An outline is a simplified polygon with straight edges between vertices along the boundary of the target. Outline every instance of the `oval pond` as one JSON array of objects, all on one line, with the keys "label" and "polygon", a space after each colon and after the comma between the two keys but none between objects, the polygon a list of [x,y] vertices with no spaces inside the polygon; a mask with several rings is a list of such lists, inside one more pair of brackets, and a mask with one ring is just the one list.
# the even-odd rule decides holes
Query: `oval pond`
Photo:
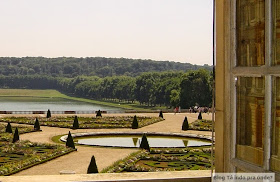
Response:
[{"label": "oval pond", "polygon": [[[120,147],[139,147],[140,145],[141,140],[141,136],[97,136],[88,136],[90,137],[76,138],[78,142],[78,144],[96,146],[101,146]],[[177,137],[155,136],[147,136],[147,137],[150,147],[158,148],[163,147],[167,148],[172,147],[185,147],[198,146],[202,146],[211,145],[210,141],[194,139],[194,138]]]}]

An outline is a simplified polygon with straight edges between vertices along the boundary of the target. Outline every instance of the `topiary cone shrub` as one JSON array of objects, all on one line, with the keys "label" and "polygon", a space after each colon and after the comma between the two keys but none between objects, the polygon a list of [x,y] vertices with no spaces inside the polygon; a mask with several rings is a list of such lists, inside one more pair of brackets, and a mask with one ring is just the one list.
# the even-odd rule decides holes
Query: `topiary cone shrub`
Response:
[{"label": "topiary cone shrub", "polygon": [[6,132],[8,133],[12,133],[12,128],[10,123],[9,121],[6,127]]},{"label": "topiary cone shrub", "polygon": [[202,114],[203,113],[199,112],[198,119],[201,120],[202,120]]},{"label": "topiary cone shrub", "polygon": [[48,109],[46,118],[50,118],[51,117],[51,113],[49,109]]},{"label": "topiary cone shrub", "polygon": [[18,141],[19,139],[18,127],[17,129],[16,127],[15,132],[13,137],[13,141],[12,142],[14,143]]},{"label": "topiary cone shrub", "polygon": [[163,118],[163,112],[161,111],[160,110],[159,117]]},{"label": "topiary cone shrub", "polygon": [[189,129],[189,125],[187,117],[185,117],[185,118],[182,125],[182,130],[188,130]]},{"label": "topiary cone shrub", "polygon": [[78,117],[76,116],[75,116],[73,124],[73,129],[78,129],[79,127]]},{"label": "topiary cone shrub", "polygon": [[138,129],[139,126],[138,123],[136,115],[135,115],[133,119],[132,125],[132,129]]},{"label": "topiary cone shrub", "polygon": [[37,117],[35,120],[34,127],[35,132],[36,131],[40,131],[40,125]]},{"label": "topiary cone shrub", "polygon": [[98,173],[98,169],[96,163],[95,157],[93,155],[90,162],[90,163],[88,167],[87,174],[96,173]]},{"label": "topiary cone shrub", "polygon": [[141,140],[140,147],[141,148],[146,150],[150,152],[150,148],[147,138],[146,134],[144,133]]},{"label": "topiary cone shrub", "polygon": [[97,117],[102,117],[101,111],[99,110],[98,109],[96,116]]},{"label": "topiary cone shrub", "polygon": [[74,149],[75,149],[75,145],[70,131],[69,131],[66,143],[66,147],[70,147]]}]

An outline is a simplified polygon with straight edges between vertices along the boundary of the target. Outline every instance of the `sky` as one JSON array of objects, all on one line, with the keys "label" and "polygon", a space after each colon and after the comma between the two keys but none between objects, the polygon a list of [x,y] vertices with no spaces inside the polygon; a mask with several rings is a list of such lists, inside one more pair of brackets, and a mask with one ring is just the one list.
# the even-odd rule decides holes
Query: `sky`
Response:
[{"label": "sky", "polygon": [[199,65],[207,64],[212,65],[212,0],[0,0],[0,57],[33,57],[37,56],[50,57],[109,57],[159,60],[164,61],[186,62]]}]

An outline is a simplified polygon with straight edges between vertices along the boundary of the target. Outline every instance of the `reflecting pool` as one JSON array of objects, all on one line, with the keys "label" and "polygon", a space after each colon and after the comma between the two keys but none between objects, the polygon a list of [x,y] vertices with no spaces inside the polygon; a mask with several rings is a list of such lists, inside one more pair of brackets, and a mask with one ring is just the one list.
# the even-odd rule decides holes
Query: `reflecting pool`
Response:
[{"label": "reflecting pool", "polygon": [[[82,138],[81,139],[77,138],[78,142],[77,143],[79,144],[97,146],[101,146],[120,147],[139,147],[140,145],[141,140],[141,136],[106,136],[102,137],[98,136],[99,137],[90,136],[92,137]],[[169,148],[170,147],[185,147],[198,146],[202,146],[211,145],[211,142],[205,141],[200,140],[192,138],[183,138],[160,136],[147,136],[148,141],[150,147],[158,148],[163,147]]]}]

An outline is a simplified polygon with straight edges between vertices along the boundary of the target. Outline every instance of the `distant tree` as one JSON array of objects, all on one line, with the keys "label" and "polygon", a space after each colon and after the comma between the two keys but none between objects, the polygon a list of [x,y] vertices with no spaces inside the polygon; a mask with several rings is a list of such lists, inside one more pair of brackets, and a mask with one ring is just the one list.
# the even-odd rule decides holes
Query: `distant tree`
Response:
[{"label": "distant tree", "polygon": [[146,134],[144,133],[141,140],[140,147],[141,148],[146,150],[150,152],[150,148],[147,138]]},{"label": "distant tree", "polygon": [[75,116],[73,124],[73,129],[78,129],[79,127],[78,117],[76,116]]},{"label": "distant tree", "polygon": [[40,129],[40,125],[37,117],[36,117],[34,125],[34,130],[39,131]]},{"label": "distant tree", "polygon": [[90,162],[90,163],[88,167],[87,174],[96,173],[98,173],[98,169],[96,163],[95,157],[93,155]]},{"label": "distant tree", "polygon": [[75,149],[75,145],[70,131],[69,131],[66,143],[66,147],[70,147],[74,149]]},{"label": "distant tree", "polygon": [[13,141],[12,142],[14,143],[18,141],[19,140],[19,136],[18,129],[16,126],[15,132],[13,137]]},{"label": "distant tree", "polygon": [[159,117],[163,118],[163,112],[161,111],[160,110]]},{"label": "distant tree", "polygon": [[187,117],[185,117],[185,118],[182,125],[182,130],[188,130],[189,129],[189,125]]},{"label": "distant tree", "polygon": [[211,80],[211,76],[209,71],[202,69],[200,69],[196,71],[189,71],[182,76],[182,80],[180,84],[180,95],[179,93],[180,106],[183,108],[188,108],[196,105],[203,106],[207,106],[211,105],[212,99],[212,89],[210,81]]},{"label": "distant tree", "polygon": [[180,99],[180,92],[174,89],[172,91],[171,89],[170,96],[170,102],[171,106],[175,107],[179,105]]},{"label": "distant tree", "polygon": [[138,129],[139,126],[138,123],[136,115],[135,115],[133,119],[132,125],[132,129]]},{"label": "distant tree", "polygon": [[6,127],[6,132],[8,133],[12,133],[12,128],[10,123],[9,121]]},{"label": "distant tree", "polygon": [[97,117],[102,117],[101,111],[99,110],[98,109],[96,116]]},{"label": "distant tree", "polygon": [[51,117],[51,113],[49,109],[48,108],[47,115],[46,117],[49,118]]},{"label": "distant tree", "polygon": [[198,119],[201,120],[202,120],[202,114],[203,113],[199,112]]}]

